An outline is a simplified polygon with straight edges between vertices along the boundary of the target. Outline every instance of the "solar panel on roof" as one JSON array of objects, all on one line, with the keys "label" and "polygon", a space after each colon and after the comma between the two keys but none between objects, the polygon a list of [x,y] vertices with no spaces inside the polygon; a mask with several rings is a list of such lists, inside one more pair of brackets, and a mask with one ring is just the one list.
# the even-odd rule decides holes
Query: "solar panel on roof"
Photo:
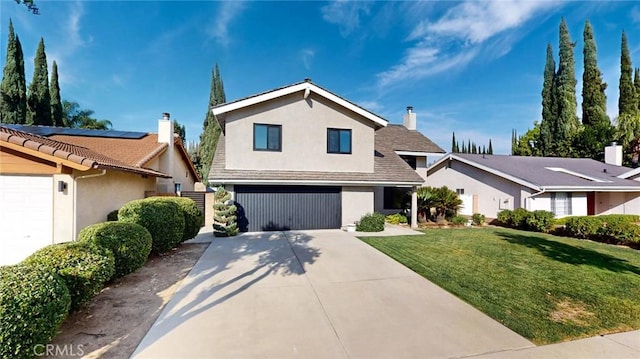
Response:
[{"label": "solar panel on roof", "polygon": [[76,128],[53,127],[45,126],[32,126],[12,124],[2,124],[2,126],[12,129],[47,137],[54,135],[63,135],[76,136],[95,137],[133,139],[139,139],[146,136],[148,133],[142,132],[107,130],[88,129]]}]

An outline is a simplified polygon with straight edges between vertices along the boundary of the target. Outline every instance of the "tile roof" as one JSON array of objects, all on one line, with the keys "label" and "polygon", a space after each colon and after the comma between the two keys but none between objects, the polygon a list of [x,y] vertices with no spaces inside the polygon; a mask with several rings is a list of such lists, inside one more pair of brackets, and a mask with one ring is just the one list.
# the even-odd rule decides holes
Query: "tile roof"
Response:
[{"label": "tile roof", "polygon": [[[533,157],[502,155],[460,154],[451,154],[452,158],[458,158],[514,178],[540,188],[556,187],[560,188],[565,187],[588,188],[597,187],[603,190],[619,187],[636,188],[640,191],[640,182],[626,179],[616,177],[631,170],[627,167],[611,165],[591,159],[581,158]],[[549,168],[563,169],[559,171]]]},{"label": "tile roof", "polygon": [[62,159],[67,160],[84,166],[101,169],[111,169],[168,178],[171,177],[166,174],[154,170],[136,166],[114,158],[108,155],[75,143],[70,143],[51,138],[41,136],[0,126],[0,141],[11,143]]},{"label": "tile roof", "polygon": [[379,129],[375,131],[376,139],[376,146],[384,146],[389,147],[396,151],[426,152],[433,153],[446,153],[443,149],[429,139],[417,130],[408,130],[405,126],[397,124],[389,124],[388,126]]},{"label": "tile roof", "polygon": [[220,134],[209,175],[210,182],[229,182],[246,180],[285,181],[328,182],[335,182],[346,183],[350,182],[378,184],[383,183],[398,183],[416,185],[424,184],[424,179],[418,175],[415,171],[390,148],[386,146],[379,146],[376,141],[376,151],[374,161],[374,173],[353,172],[294,171],[260,170],[233,170],[225,169],[225,136]]}]

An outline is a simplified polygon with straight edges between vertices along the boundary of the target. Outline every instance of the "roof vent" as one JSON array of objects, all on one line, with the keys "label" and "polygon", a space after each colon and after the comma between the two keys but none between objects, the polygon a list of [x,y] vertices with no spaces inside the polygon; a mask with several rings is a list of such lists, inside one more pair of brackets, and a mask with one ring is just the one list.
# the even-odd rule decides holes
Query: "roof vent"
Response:
[{"label": "roof vent", "polygon": [[312,79],[310,78],[306,78],[305,77],[304,82],[308,82],[308,83],[312,82]]}]

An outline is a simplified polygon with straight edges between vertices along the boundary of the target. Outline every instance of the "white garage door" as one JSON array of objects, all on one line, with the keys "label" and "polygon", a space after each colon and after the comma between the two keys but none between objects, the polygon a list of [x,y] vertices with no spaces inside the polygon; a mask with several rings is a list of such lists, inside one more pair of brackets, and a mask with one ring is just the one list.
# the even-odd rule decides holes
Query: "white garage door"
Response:
[{"label": "white garage door", "polygon": [[0,265],[17,263],[36,250],[52,243],[53,221],[53,180],[51,176],[10,176],[0,175]]}]

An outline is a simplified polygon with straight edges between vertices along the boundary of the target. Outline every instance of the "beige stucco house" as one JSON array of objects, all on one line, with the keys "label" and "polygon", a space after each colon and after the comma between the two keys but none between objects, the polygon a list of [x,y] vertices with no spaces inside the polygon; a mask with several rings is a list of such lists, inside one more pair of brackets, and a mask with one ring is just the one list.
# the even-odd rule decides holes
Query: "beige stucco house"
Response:
[{"label": "beige stucco house", "polygon": [[461,213],[468,215],[479,212],[490,218],[496,218],[499,211],[506,209],[524,208],[528,210],[545,210],[553,212],[557,217],[606,214],[640,214],[640,183],[635,179],[640,171],[621,166],[622,154],[622,146],[609,146],[605,152],[605,163],[585,158],[526,157],[502,155],[463,154],[448,154],[428,168],[429,185],[437,187],[445,185],[459,194],[464,204]]},{"label": "beige stucco house", "polygon": [[313,83],[309,79],[295,84],[217,106],[212,109],[222,129],[209,175],[209,183],[225,186],[233,195],[241,213],[240,226],[245,230],[304,229],[339,228],[358,221],[362,215],[384,209],[384,187],[410,189],[424,184],[426,172],[426,157],[431,153],[444,153],[440,148],[418,132],[415,127],[415,114],[409,108],[404,125],[389,125],[387,120]]},{"label": "beige stucco house", "polygon": [[198,175],[179,137],[173,134],[173,125],[167,115],[165,119],[159,121],[159,134],[136,132],[89,130],[36,126],[0,125],[0,249],[0,265],[17,262],[36,250],[49,244],[74,240],[81,229],[91,224],[105,221],[108,213],[119,208],[126,202],[160,193],[174,193],[178,191],[192,191]]}]

